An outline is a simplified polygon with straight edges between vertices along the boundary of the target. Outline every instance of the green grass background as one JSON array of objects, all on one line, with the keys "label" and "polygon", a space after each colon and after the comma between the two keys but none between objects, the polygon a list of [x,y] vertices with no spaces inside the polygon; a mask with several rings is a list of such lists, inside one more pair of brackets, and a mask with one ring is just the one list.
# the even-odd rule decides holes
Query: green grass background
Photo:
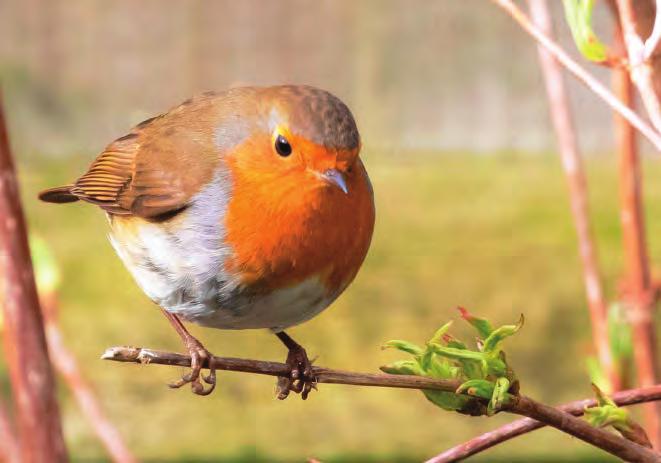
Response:
[{"label": "green grass background", "polygon": [[[523,392],[552,404],[591,395],[584,359],[591,351],[586,304],[564,179],[556,156],[503,153],[485,157],[455,153],[368,152],[364,154],[376,194],[377,222],[372,248],[360,274],[346,293],[325,313],[290,332],[324,366],[371,372],[402,355],[379,349],[381,342],[397,337],[423,343],[440,324],[457,315],[453,307],[462,305],[498,324],[513,322],[524,312],[527,325],[507,346],[508,355],[521,380]],[[66,344],[75,352],[88,379],[92,382],[104,407],[134,452],[142,459],[159,461],[303,461],[310,456],[326,461],[419,461],[479,433],[509,421],[512,417],[472,418],[437,410],[416,391],[324,385],[305,402],[294,396],[283,402],[274,399],[274,379],[245,374],[219,373],[220,385],[211,397],[200,398],[184,390],[169,390],[164,384],[180,376],[182,369],[109,363],[98,360],[105,347],[126,344],[181,351],[179,339],[153,304],[140,292],[110,248],[104,214],[89,205],[54,206],[36,202],[37,190],[69,181],[82,172],[91,156],[55,160],[19,153],[24,202],[32,230],[48,241],[62,268],[61,315]],[[607,293],[614,298],[622,267],[615,158],[603,156],[588,160],[591,207]],[[609,457],[553,430],[543,430],[499,446],[480,457],[484,461],[605,461]],[[283,361],[286,352],[275,337],[264,331],[225,332],[192,327],[192,331],[216,354]],[[63,384],[59,389],[67,442],[76,460],[104,460],[106,455]],[[645,188],[649,240],[653,262],[661,262],[661,186],[658,181],[661,169],[658,161],[645,164]],[[472,332],[457,322],[454,332],[470,339]],[[6,371],[0,369],[0,377],[7,387]]]}]

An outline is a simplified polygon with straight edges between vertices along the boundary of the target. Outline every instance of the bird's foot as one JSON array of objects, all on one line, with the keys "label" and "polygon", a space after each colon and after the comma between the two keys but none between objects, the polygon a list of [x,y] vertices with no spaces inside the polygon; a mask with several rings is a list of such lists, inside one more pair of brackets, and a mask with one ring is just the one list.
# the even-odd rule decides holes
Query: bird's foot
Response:
[{"label": "bird's foot", "polygon": [[[204,396],[208,395],[215,389],[216,383],[216,370],[213,359],[213,355],[196,339],[191,336],[185,340],[185,344],[191,358],[191,372],[184,374],[180,380],[168,385],[172,388],[179,388],[190,383],[192,392],[198,395]],[[202,375],[201,371],[206,362],[210,371],[208,376]],[[206,389],[203,382],[210,386]]]},{"label": "bird's foot", "polygon": [[286,362],[290,369],[289,377],[279,377],[277,385],[277,395],[278,399],[283,400],[287,398],[290,392],[300,393],[303,400],[306,400],[312,389],[317,389],[317,381],[313,372],[312,363],[308,358],[306,351],[301,345],[293,345],[289,350]]}]

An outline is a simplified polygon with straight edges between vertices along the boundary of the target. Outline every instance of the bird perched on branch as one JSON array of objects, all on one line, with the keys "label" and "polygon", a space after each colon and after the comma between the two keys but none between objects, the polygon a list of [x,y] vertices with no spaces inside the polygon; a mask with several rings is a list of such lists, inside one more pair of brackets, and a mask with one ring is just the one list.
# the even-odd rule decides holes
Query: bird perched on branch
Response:
[{"label": "bird perched on branch", "polygon": [[[192,371],[171,386],[178,387],[190,383],[194,393],[206,396],[217,384],[211,354],[186,329],[181,320],[219,329],[271,329],[288,349],[289,377],[279,379],[279,398],[285,398],[290,391],[300,392],[305,399],[315,384],[311,363],[304,349],[283,331],[312,318],[331,304],[354,279],[367,253],[373,231],[375,210],[369,177],[359,156],[361,145],[356,123],[347,105],[328,92],[308,86],[287,86],[234,88],[224,92],[208,92],[188,100],[168,112],[142,122],[129,133],[110,144],[74,184],[43,191],[38,197],[46,202],[65,203],[81,200],[97,205],[107,213],[113,247],[142,290],[160,307],[182,339],[192,359]],[[207,364],[211,374],[201,376],[200,369]]]}]

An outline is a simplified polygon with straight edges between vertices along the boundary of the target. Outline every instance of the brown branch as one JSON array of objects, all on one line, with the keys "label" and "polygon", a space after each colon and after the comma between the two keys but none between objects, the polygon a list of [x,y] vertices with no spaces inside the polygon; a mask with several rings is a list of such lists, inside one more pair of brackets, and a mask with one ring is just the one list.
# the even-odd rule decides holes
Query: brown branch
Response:
[{"label": "brown branch", "polygon": [[[638,462],[660,462],[661,455],[605,430],[593,427],[584,421],[552,407],[541,404],[525,396],[511,396],[512,401],[503,409],[509,412],[534,418],[606,451],[627,461]],[[430,389],[454,392],[459,385],[459,381],[435,379],[417,376],[381,374],[357,373],[318,367],[314,367],[313,371],[319,383],[418,389]],[[106,350],[101,359],[135,363],[151,363],[189,367],[191,362],[190,356],[141,348],[127,347],[114,347]],[[245,359],[214,357],[214,363],[217,369],[254,373],[275,376],[288,376],[290,370],[287,364]]]},{"label": "brown branch", "polygon": [[[425,463],[447,463],[461,460],[486,450],[498,444],[546,426],[545,424],[530,418],[524,418],[505,425],[476,437],[466,442],[447,450],[441,454],[430,459]],[[611,395],[612,399],[620,406],[626,406],[655,401],[661,401],[661,385],[616,392]],[[568,403],[557,408],[574,416],[582,416],[586,407],[596,406],[596,399],[584,399]]]},{"label": "brown branch", "polygon": [[[578,240],[579,253],[581,260],[592,329],[592,337],[600,364],[605,374],[610,381],[610,387],[614,390],[620,389],[620,376],[612,356],[609,341],[607,319],[607,304],[604,296],[589,215],[587,185],[580,154],[578,148],[567,94],[560,66],[548,51],[538,44],[538,49],[540,64],[544,78],[551,115],[559,147],[559,152],[569,188],[571,209]],[[546,0],[528,0],[531,17],[535,24],[549,39],[553,40],[553,27]]]},{"label": "brown branch", "polygon": [[54,293],[44,293],[41,298],[46,336],[49,351],[55,368],[69,387],[81,410],[113,461],[117,463],[134,463],[138,461],[125,444],[118,430],[105,415],[91,387],[82,374],[75,357],[64,344],[62,333],[59,327],[57,313],[57,301]]},{"label": "brown branch", "polygon": [[531,23],[528,17],[510,0],[493,0],[491,1],[504,10],[529,34],[536,40],[573,75],[621,116],[625,118],[652,143],[657,150],[661,152],[661,135],[654,128],[644,121],[633,111],[625,105],[602,84],[574,60],[555,42]]},{"label": "brown branch", "polygon": [[655,91],[653,79],[653,74],[654,70],[650,60],[645,59],[646,52],[644,43],[637,31],[637,21],[632,0],[615,0],[619,14],[620,22],[627,51],[629,64],[629,72],[632,80],[639,91],[648,114],[657,131],[661,131],[661,107],[658,96]]},{"label": "brown branch", "polygon": [[652,30],[648,38],[645,42],[644,47],[644,58],[646,61],[650,61],[657,50],[661,41],[661,0],[656,0],[656,12]]},{"label": "brown branch", "polygon": [[6,410],[4,402],[0,399],[0,461],[7,463],[20,463],[20,453],[17,439],[13,430],[11,421]]},{"label": "brown branch", "polygon": [[68,459],[62,434],[59,410],[55,394],[55,381],[49,360],[27,237],[27,229],[21,205],[17,179],[12,157],[0,98],[0,287],[1,303],[4,314],[4,347],[12,386],[22,461],[26,463],[39,462],[63,462]]},{"label": "brown branch", "polygon": [[[619,161],[620,218],[622,229],[622,242],[626,264],[623,299],[626,305],[628,317],[634,333],[633,344],[639,386],[649,386],[656,383],[657,375],[654,368],[658,361],[656,353],[653,314],[656,295],[651,281],[648,250],[647,250],[642,191],[642,176],[637,143],[634,130],[627,121],[615,114],[616,135]],[[657,450],[661,444],[661,435],[658,404],[649,403],[644,408],[645,427],[652,442]],[[632,108],[635,101],[631,79],[628,72],[621,70],[613,70],[613,85],[624,103]],[[615,40],[619,48],[624,48],[621,26],[616,23]]]},{"label": "brown branch", "polygon": [[[318,383],[337,384],[418,389],[427,389],[454,392],[461,383],[454,380],[443,380],[417,376],[359,373],[337,370],[314,366],[313,371]],[[146,364],[150,363],[173,366],[190,367],[190,356],[182,354],[154,350],[142,348],[120,346],[108,348],[100,358],[110,360],[122,362]],[[289,376],[290,368],[284,363],[224,357],[214,357],[216,369],[274,376]]]}]

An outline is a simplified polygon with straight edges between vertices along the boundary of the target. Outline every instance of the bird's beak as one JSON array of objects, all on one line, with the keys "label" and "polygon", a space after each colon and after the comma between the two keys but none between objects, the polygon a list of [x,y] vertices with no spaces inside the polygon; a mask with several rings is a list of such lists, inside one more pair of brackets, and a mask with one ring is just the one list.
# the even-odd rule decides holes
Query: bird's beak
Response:
[{"label": "bird's beak", "polygon": [[328,182],[342,190],[346,194],[348,194],[348,188],[344,177],[342,173],[336,169],[330,169],[325,171],[321,176]]}]

